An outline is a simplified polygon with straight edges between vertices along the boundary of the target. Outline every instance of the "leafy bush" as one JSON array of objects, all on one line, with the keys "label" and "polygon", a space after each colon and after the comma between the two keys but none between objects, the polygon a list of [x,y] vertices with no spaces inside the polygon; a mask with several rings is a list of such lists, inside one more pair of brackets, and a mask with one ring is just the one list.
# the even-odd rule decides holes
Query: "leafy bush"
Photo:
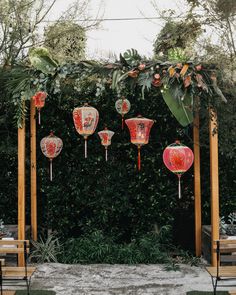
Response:
[{"label": "leafy bush", "polygon": [[[114,238],[105,236],[101,231],[96,231],[92,233],[82,236],[79,238],[72,238],[64,243],[63,252],[59,259],[60,262],[67,263],[113,263],[111,264],[120,263],[127,264],[150,263],[166,263],[170,262],[170,257],[169,252],[173,250],[169,243],[169,238],[164,241],[162,236],[155,233],[149,233],[131,241],[130,243],[117,243]],[[164,236],[171,235],[170,228],[168,227],[163,227],[160,231],[165,232]]]}]

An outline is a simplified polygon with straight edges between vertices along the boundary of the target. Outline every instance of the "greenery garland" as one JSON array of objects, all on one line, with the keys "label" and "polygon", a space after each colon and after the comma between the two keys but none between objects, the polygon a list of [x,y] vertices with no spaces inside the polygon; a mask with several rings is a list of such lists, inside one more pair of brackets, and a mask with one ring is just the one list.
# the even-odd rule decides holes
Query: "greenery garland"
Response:
[{"label": "greenery garland", "polygon": [[[164,100],[172,113],[180,124],[184,127],[193,122],[194,113],[196,98],[200,98],[202,104],[206,106],[212,105],[215,107],[217,102],[216,97],[220,97],[222,101],[226,102],[226,99],[217,85],[216,69],[209,65],[194,64],[193,62],[187,60],[178,50],[171,52],[170,57],[172,61],[150,60],[142,59],[136,50],[132,49],[120,55],[120,59],[114,63],[101,63],[93,61],[83,61],[77,64],[67,64],[59,66],[44,48],[37,48],[30,51],[29,58],[30,64],[17,66],[9,71],[3,76],[5,80],[5,88],[16,107],[15,119],[18,127],[21,127],[26,113],[26,106],[25,101],[29,100],[37,91],[42,90],[56,94],[61,94],[63,88],[72,87],[75,92],[82,93],[88,97],[96,89],[96,96],[100,96],[107,87],[116,92],[118,97],[125,95],[127,89],[134,91],[138,88],[141,92],[141,99],[145,99],[145,92],[152,88],[156,88],[160,90]],[[53,89],[48,89],[49,85]]]}]

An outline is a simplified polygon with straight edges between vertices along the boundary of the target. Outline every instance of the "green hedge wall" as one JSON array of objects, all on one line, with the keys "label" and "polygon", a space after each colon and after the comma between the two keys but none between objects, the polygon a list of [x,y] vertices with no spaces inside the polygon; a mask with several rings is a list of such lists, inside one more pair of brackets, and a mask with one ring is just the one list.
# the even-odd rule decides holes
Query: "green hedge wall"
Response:
[{"label": "green hedge wall", "polygon": [[[141,99],[140,92],[132,93],[127,92],[127,98],[131,101],[132,107],[126,118],[141,114],[156,121],[151,131],[149,144],[143,147],[141,151],[142,159],[142,167],[141,172],[136,171],[137,149],[130,141],[128,129],[121,130],[121,119],[114,106],[116,98],[115,94],[109,89],[99,98],[92,94],[89,99],[78,96],[66,86],[60,96],[49,92],[46,104],[41,113],[42,126],[37,126],[38,215],[40,230],[51,228],[59,233],[60,237],[64,239],[75,237],[101,230],[105,236],[112,237],[117,242],[129,242],[133,239],[151,231],[157,231],[163,225],[173,225],[173,238],[174,242],[188,248],[193,246],[194,229],[193,188],[193,171],[192,167],[182,178],[182,200],[177,199],[177,177],[166,169],[162,160],[162,154],[165,147],[174,142],[178,138],[192,149],[192,127],[182,128],[170,113],[159,92],[155,89],[146,94],[145,100]],[[14,108],[2,99],[1,110],[2,119],[1,126],[1,140],[0,207],[1,217],[7,223],[17,223],[17,133],[12,120]],[[88,139],[88,158],[84,160],[84,142],[82,137],[77,134],[73,124],[72,113],[74,107],[81,106],[88,99],[90,105],[98,109],[100,116],[98,127],[95,134]],[[53,183],[49,179],[49,162],[40,151],[39,144],[41,139],[49,134],[51,129],[63,140],[64,146],[62,152],[53,162],[54,176]],[[207,131],[205,127],[202,133],[203,144],[202,149],[202,159],[203,203],[204,222],[209,222],[209,160]],[[227,202],[222,203],[222,210],[226,214],[235,209],[235,182],[231,187],[230,180],[221,174],[223,178],[222,194],[227,191],[227,197],[232,196]],[[112,139],[112,144],[109,148],[109,160],[106,164],[104,158],[104,149],[101,145],[97,132],[103,129],[105,123],[115,134]],[[27,132],[27,181],[26,185],[27,201],[27,222],[29,223],[30,198],[29,169],[29,135]],[[220,158],[220,163],[228,175],[233,168],[227,160],[227,154]]]}]

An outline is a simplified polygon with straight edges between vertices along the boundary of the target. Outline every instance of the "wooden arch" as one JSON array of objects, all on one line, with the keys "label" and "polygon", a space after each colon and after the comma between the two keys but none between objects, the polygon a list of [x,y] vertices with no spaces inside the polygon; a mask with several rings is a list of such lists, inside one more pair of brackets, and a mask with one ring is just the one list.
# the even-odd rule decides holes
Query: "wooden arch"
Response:
[{"label": "wooden arch", "polygon": [[[218,132],[215,132],[217,127],[217,114],[213,109],[209,109],[209,135],[210,157],[210,175],[211,197],[211,258],[212,256],[211,262],[214,267],[216,264],[216,254],[213,250],[213,241],[219,239],[219,187],[218,164]],[[201,183],[200,160],[200,152],[199,111],[196,111],[194,118],[193,131],[194,164],[194,187],[195,219],[195,253],[197,257],[201,256],[201,239],[202,229],[201,206]],[[18,128],[18,239],[23,240],[25,239],[25,122],[23,122],[22,128]],[[30,112],[30,136],[31,144],[30,148],[31,154],[31,233],[33,240],[37,240],[37,190],[36,157],[36,112],[33,99],[31,99]],[[23,265],[23,256],[19,256],[19,265]]]}]

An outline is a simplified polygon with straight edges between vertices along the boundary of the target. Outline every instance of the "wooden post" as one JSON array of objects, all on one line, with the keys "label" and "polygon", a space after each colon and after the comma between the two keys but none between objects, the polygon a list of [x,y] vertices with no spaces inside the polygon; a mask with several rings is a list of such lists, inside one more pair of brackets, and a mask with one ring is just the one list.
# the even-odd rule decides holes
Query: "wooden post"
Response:
[{"label": "wooden post", "polygon": [[199,130],[199,110],[197,110],[195,114],[194,121],[193,130],[194,152],[194,192],[195,214],[195,253],[197,257],[201,257],[201,240],[202,228],[201,207],[201,188],[200,167],[200,151]]},{"label": "wooden post", "polygon": [[30,112],[30,139],[31,159],[31,231],[32,239],[37,242],[37,184],[36,163],[36,112],[35,103],[33,99],[31,97]]},{"label": "wooden post", "polygon": [[210,147],[210,172],[211,194],[211,258],[212,256],[211,262],[212,266],[217,266],[217,258],[216,254],[213,249],[214,241],[219,239],[219,186],[218,163],[218,129],[217,114],[211,107],[209,110],[209,125]]},{"label": "wooden post", "polygon": [[[22,128],[18,128],[18,239],[20,240],[24,240],[25,238],[25,121],[23,121],[22,126]],[[18,254],[18,265],[20,266],[24,266],[24,254]]]}]

